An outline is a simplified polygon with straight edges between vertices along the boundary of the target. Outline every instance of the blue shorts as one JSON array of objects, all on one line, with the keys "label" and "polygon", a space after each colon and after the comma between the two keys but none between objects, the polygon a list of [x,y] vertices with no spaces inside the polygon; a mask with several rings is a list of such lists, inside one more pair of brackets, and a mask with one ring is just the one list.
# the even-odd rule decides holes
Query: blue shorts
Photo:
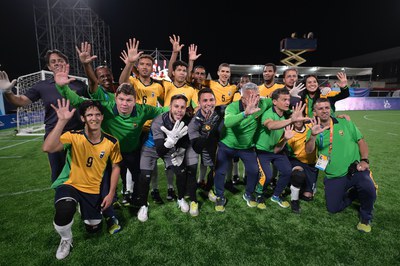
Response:
[{"label": "blue shorts", "polygon": [[65,199],[73,199],[77,203],[79,203],[80,210],[82,219],[89,220],[102,219],[101,206],[102,200],[100,194],[91,194],[82,192],[70,185],[64,184],[56,188],[55,199],[55,205],[59,201]]}]

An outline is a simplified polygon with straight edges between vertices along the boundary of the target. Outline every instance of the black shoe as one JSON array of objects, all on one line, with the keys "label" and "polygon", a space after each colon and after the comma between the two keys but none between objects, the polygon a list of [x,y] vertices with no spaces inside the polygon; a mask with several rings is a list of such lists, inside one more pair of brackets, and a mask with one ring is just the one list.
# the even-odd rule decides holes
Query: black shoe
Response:
[{"label": "black shoe", "polygon": [[129,192],[125,192],[123,195],[123,198],[121,203],[123,207],[124,206],[130,206],[132,201],[132,194],[128,191]]},{"label": "black shoe", "polygon": [[153,189],[151,192],[151,196],[153,200],[156,204],[162,204],[164,203],[161,197],[160,196],[159,190],[157,189]]},{"label": "black shoe", "polygon": [[240,191],[235,187],[234,186],[232,180],[228,180],[227,182],[226,180],[225,186],[224,186],[226,190],[227,190],[234,194],[238,193]]},{"label": "black shoe", "polygon": [[299,214],[300,214],[301,210],[300,205],[300,201],[298,200],[292,200],[291,203],[291,208],[294,213]]},{"label": "black shoe", "polygon": [[169,188],[167,192],[167,197],[166,197],[168,201],[172,201],[177,199],[177,197],[173,188]]},{"label": "black shoe", "polygon": [[236,185],[237,184],[240,182],[239,176],[237,175],[233,175],[232,179],[232,183]]},{"label": "black shoe", "polygon": [[305,194],[301,194],[299,197],[301,200],[309,202],[309,201],[313,201],[313,196],[309,197],[303,195]]}]

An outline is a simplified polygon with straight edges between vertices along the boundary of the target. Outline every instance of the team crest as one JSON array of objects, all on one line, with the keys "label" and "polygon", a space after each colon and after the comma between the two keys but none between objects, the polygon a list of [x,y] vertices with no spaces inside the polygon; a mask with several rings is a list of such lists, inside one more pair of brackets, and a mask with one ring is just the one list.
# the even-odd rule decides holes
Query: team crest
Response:
[{"label": "team crest", "polygon": [[343,130],[339,130],[339,132],[338,132],[340,136],[343,136],[344,134]]},{"label": "team crest", "polygon": [[231,96],[231,92],[229,90],[228,95],[229,96]]},{"label": "team crest", "polygon": [[137,123],[133,123],[133,128],[137,128],[138,126],[138,124]]},{"label": "team crest", "polygon": [[151,94],[151,98],[152,96],[154,99],[155,95],[153,91]]},{"label": "team crest", "polygon": [[205,125],[205,129],[208,131],[211,129],[210,125]]},{"label": "team crest", "polygon": [[101,160],[104,156],[105,154],[105,151],[101,151],[100,154],[99,158],[100,157]]}]

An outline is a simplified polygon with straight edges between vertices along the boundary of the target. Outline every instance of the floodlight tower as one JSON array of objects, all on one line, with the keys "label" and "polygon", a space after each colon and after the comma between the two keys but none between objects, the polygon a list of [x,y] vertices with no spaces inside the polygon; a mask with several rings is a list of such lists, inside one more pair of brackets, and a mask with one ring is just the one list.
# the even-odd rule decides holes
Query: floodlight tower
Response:
[{"label": "floodlight tower", "polygon": [[97,55],[96,65],[105,64],[111,67],[111,52],[110,31],[109,26],[92,11],[88,3],[89,0],[34,0],[34,15],[37,44],[37,52],[39,60],[39,68],[45,65],[43,57],[48,49],[58,49],[67,55],[69,59],[70,71],[71,75],[83,76],[84,72],[76,52],[75,46],[80,47],[80,43],[86,41],[92,44],[92,54]]},{"label": "floodlight tower", "polygon": [[312,33],[309,33],[306,38],[296,38],[296,34],[292,34],[291,38],[286,38],[281,40],[280,47],[281,52],[288,56],[280,61],[287,66],[299,66],[307,61],[301,55],[306,52],[315,51],[317,47],[317,39],[314,39]]}]

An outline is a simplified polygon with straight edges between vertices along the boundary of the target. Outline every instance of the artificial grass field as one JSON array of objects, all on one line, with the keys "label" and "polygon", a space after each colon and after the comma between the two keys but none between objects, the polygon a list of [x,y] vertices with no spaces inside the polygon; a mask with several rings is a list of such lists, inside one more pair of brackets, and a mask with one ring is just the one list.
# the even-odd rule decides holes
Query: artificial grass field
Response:
[{"label": "artificial grass field", "polygon": [[[368,234],[357,232],[358,217],[355,203],[340,213],[332,215],[326,211],[321,173],[318,182],[318,190],[313,202],[301,202],[302,213],[298,215],[292,213],[290,209],[283,209],[268,199],[266,211],[248,207],[242,197],[243,185],[238,186],[240,194],[225,193],[228,200],[225,213],[217,213],[212,202],[205,200],[199,192],[200,215],[195,217],[182,213],[172,201],[158,206],[150,201],[148,222],[140,223],[136,217],[137,209],[125,208],[117,211],[123,230],[116,235],[109,235],[104,226],[102,233],[91,235],[87,233],[77,213],[73,227],[74,247],[70,255],[61,262],[54,257],[60,240],[52,225],[54,211],[53,200],[54,192],[50,187],[50,172],[46,154],[41,151],[42,137],[15,137],[11,130],[0,131],[0,265],[398,265],[400,260],[400,206],[399,165],[398,161],[400,145],[400,111],[351,111],[338,113],[348,113],[364,135],[369,147],[370,166],[379,188],[372,225],[372,232]],[[161,196],[165,199],[167,189],[162,162],[159,166]]]}]

